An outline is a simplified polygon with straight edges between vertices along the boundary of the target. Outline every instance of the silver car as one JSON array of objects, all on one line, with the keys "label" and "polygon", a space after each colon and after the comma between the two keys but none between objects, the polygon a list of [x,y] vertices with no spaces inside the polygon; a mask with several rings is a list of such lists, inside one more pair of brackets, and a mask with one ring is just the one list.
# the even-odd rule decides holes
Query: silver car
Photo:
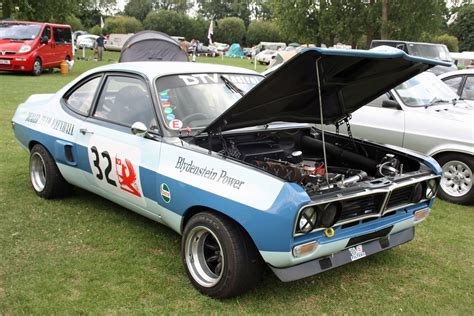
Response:
[{"label": "silver car", "polygon": [[[456,203],[470,205],[474,204],[473,174],[474,168],[474,108],[466,102],[460,101],[455,93],[432,73],[424,72],[400,85],[354,112],[350,121],[350,130],[355,137],[363,138],[382,143],[392,144],[433,156],[441,165],[443,173],[439,194],[441,198]],[[347,124],[339,126],[341,133],[347,134]]]}]

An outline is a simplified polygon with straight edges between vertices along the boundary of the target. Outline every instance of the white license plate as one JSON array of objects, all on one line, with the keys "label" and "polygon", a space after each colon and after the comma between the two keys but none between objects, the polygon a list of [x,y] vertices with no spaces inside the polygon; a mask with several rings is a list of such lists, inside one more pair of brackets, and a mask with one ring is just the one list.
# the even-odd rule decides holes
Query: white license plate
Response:
[{"label": "white license plate", "polygon": [[350,248],[349,247],[349,251],[351,255],[351,261],[353,261],[366,257],[366,254],[364,250],[362,245],[358,245],[358,246]]},{"label": "white license plate", "polygon": [[10,60],[4,60],[0,59],[0,64],[10,64]]}]

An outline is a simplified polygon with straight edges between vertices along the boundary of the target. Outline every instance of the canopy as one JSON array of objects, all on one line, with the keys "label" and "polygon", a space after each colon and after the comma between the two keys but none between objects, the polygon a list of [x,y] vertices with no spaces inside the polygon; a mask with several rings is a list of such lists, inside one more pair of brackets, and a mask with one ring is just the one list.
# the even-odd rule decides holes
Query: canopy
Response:
[{"label": "canopy", "polygon": [[123,45],[119,62],[148,61],[187,61],[187,54],[180,47],[179,43],[165,33],[154,31],[142,31],[130,37]]},{"label": "canopy", "polygon": [[245,53],[242,51],[241,46],[237,43],[233,43],[230,47],[227,53],[226,52],[226,57],[239,58],[245,57]]}]

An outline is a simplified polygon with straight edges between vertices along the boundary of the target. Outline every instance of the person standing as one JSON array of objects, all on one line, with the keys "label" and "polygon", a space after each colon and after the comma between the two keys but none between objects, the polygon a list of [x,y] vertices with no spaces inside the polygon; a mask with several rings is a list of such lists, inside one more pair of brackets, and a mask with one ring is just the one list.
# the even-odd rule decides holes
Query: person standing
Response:
[{"label": "person standing", "polygon": [[97,45],[98,61],[102,61],[103,57],[104,47],[105,38],[102,33],[96,40]]}]

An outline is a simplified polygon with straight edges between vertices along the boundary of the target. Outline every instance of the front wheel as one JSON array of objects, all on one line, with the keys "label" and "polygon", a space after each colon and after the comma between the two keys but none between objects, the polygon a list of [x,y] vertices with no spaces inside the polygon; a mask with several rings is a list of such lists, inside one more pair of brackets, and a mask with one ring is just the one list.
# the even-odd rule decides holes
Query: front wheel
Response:
[{"label": "front wheel", "polygon": [[442,169],[442,178],[440,184],[440,189],[439,197],[450,202],[467,205],[473,205],[474,203],[473,175],[474,167],[474,157],[468,155],[449,153],[438,158],[438,161]]},{"label": "front wheel", "polygon": [[32,74],[35,76],[40,76],[43,70],[42,63],[40,58],[36,58],[33,65],[33,69]]},{"label": "front wheel", "polygon": [[194,215],[188,222],[184,230],[181,248],[182,259],[191,282],[199,291],[213,298],[228,298],[241,294],[255,286],[260,280],[262,272],[262,264],[261,259],[254,245],[248,236],[239,225],[222,215],[209,212],[204,212]]}]

